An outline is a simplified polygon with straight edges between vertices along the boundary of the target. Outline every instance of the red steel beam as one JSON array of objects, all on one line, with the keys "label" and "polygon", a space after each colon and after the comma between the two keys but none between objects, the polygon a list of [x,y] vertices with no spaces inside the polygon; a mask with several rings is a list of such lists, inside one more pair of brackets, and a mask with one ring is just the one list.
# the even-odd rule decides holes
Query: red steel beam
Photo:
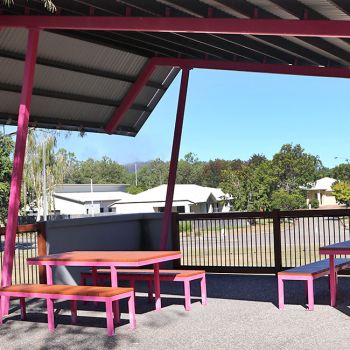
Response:
[{"label": "red steel beam", "polygon": [[[4,251],[4,257],[2,275],[2,286],[7,286],[11,285],[13,262],[15,250],[15,242],[18,223],[18,217],[23,169],[24,163],[27,136],[28,132],[28,126],[31,102],[37,52],[39,37],[39,31],[36,29],[30,29],[28,35],[28,39],[25,63],[24,68],[24,73],[22,89],[20,100],[18,119],[18,125],[16,137],[16,141],[12,174],[8,210],[8,215],[6,229]],[[8,308],[8,303],[4,299],[3,310],[6,315]]]},{"label": "red steel beam", "polygon": [[111,134],[119,125],[126,112],[132,105],[141,89],[144,87],[156,66],[167,66],[178,67],[184,69],[191,69],[195,68],[204,69],[226,70],[248,72],[282,74],[308,76],[328,77],[339,78],[350,78],[350,69],[344,68],[321,67],[311,66],[300,66],[281,64],[269,64],[242,62],[190,59],[154,57],[150,60],[133,86],[129,91],[111,119],[108,122],[105,127],[106,132]]},{"label": "red steel beam", "polygon": [[193,69],[192,68],[206,69],[227,70],[249,72],[271,73],[278,74],[298,75],[309,76],[344,78],[350,78],[350,69],[346,68],[342,68],[309,66],[302,66],[283,64],[273,64],[259,63],[239,62],[227,61],[195,59],[167,58],[162,58],[158,57],[153,59],[153,64],[163,66],[168,66]]},{"label": "red steel beam", "polygon": [[185,68],[182,71],[182,73],[178,103],[175,127],[174,132],[173,142],[170,165],[167,189],[164,213],[163,216],[161,233],[160,250],[166,250],[171,214],[172,210],[173,198],[175,186],[178,161],[182,132],[183,123],[185,108],[187,94],[187,90],[189,77],[189,69]]},{"label": "red steel beam", "polygon": [[337,37],[350,38],[350,21],[322,20],[297,20],[275,19],[252,19],[218,18],[185,18],[163,17],[130,17],[98,16],[13,16],[1,15],[0,27],[19,27],[64,30],[105,30],[147,32],[166,32],[191,33],[234,34],[268,35],[277,36],[294,36],[317,37]]},{"label": "red steel beam", "polygon": [[108,122],[105,127],[105,131],[108,133],[112,133],[116,129],[120,123],[124,115],[131,106],[135,100],[137,96],[141,90],[146,84],[149,79],[155,68],[154,60],[152,57],[148,62],[135,82],[129,90],[121,103],[116,110],[114,114]]}]

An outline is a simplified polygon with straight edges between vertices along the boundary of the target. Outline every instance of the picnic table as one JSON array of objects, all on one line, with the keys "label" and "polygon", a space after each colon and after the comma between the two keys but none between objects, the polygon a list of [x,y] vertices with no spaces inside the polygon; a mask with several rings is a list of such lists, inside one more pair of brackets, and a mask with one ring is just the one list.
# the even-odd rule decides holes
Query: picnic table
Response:
[{"label": "picnic table", "polygon": [[66,252],[35,257],[27,259],[27,263],[30,265],[42,265],[46,266],[47,282],[49,285],[53,284],[52,269],[53,266],[88,266],[93,268],[93,272],[98,267],[106,267],[110,268],[111,274],[111,283],[112,287],[118,287],[118,280],[117,267],[138,267],[148,265],[153,265],[154,275],[155,308],[158,312],[161,308],[160,286],[159,263],[182,258],[181,257],[181,251],[72,251],[70,252]]},{"label": "picnic table", "polygon": [[336,306],[336,295],[337,293],[335,263],[335,256],[340,254],[345,255],[350,255],[350,240],[347,241],[341,242],[326,246],[320,248],[319,251],[321,255],[329,255],[329,259],[330,273],[329,277],[330,279],[330,302],[331,306]]}]

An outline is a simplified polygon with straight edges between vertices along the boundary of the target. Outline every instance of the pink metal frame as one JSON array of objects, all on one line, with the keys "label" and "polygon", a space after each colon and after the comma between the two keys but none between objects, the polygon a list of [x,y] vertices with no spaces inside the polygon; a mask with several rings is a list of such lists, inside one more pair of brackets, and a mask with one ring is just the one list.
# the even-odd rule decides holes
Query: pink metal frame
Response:
[{"label": "pink metal frame", "polygon": [[[37,51],[39,39],[39,31],[36,29],[29,29],[26,58],[24,68],[24,75],[19,109],[17,133],[11,182],[6,231],[2,277],[2,286],[4,287],[11,284],[11,280],[14,254],[15,250],[15,242],[17,227],[21,188],[24,160],[25,156],[26,142],[27,135],[33,84]],[[2,300],[3,313],[7,314],[8,310],[8,300],[4,297]]]},{"label": "pink metal frame", "polygon": [[[332,306],[336,306],[337,292],[337,279],[335,263],[335,255],[350,255],[350,248],[341,248],[331,249],[333,248],[323,247],[325,248],[320,248],[320,251],[319,251],[321,255],[329,255],[330,272],[329,277],[330,275],[330,305]],[[336,244],[340,246],[340,243]]]},{"label": "pink metal frame", "polygon": [[[53,300],[71,300],[72,319],[72,323],[75,324],[77,320],[77,316],[76,301],[80,300],[85,301],[104,302],[106,305],[107,332],[110,337],[114,334],[114,329],[113,314],[115,319],[120,316],[115,313],[114,306],[119,299],[129,298],[128,302],[130,325],[133,330],[136,328],[135,305],[134,296],[134,292],[128,292],[110,297],[91,296],[73,295],[52,294],[48,293],[20,292],[14,292],[0,291],[1,298],[18,297],[21,301],[21,319],[26,320],[26,315],[24,298],[42,298],[47,300],[48,326],[49,331],[53,332],[55,327],[54,322],[54,309]],[[2,309],[0,305],[0,325],[2,324],[3,314]]]},{"label": "pink metal frame", "polygon": [[197,33],[228,34],[240,34],[261,35],[284,36],[323,37],[337,37],[350,38],[350,26],[348,21],[322,20],[297,20],[275,19],[245,19],[223,18],[203,18],[155,17],[136,17],[90,16],[8,16],[2,15],[1,20],[0,27],[52,29],[63,30],[92,30],[111,31],[160,32]]},{"label": "pink metal frame", "polygon": [[[166,273],[166,270],[162,270],[159,275],[160,281],[165,281],[184,282],[185,308],[186,312],[191,310],[191,303],[190,282],[194,280],[200,280],[202,305],[207,305],[206,278],[205,273],[199,273],[195,275],[186,277],[180,277],[176,274],[171,275],[167,274],[163,274],[163,272]],[[121,269],[118,274],[118,280],[130,281],[130,287],[134,289],[135,281],[139,280],[148,281],[148,297],[150,301],[152,298],[152,282],[154,278],[153,273],[139,273],[123,272]],[[88,278],[92,278],[93,285],[98,285],[98,282],[100,279],[105,280],[110,280],[110,274],[103,272],[92,271],[92,273],[87,272],[81,273],[81,284],[86,286],[86,281]],[[183,271],[179,271],[180,274]]]},{"label": "pink metal frame", "polygon": [[52,266],[79,266],[102,267],[106,267],[110,268],[111,272],[111,284],[114,288],[118,286],[118,277],[116,267],[137,267],[154,264],[154,277],[155,299],[155,305],[156,311],[160,311],[161,309],[160,283],[159,278],[159,263],[173,260],[181,258],[181,254],[176,254],[170,255],[160,258],[146,259],[141,261],[135,262],[116,261],[104,262],[99,261],[97,254],[96,257],[96,261],[80,261],[76,260],[60,261],[53,260],[45,261],[41,260],[27,259],[27,263],[30,265],[46,265],[47,284],[53,284],[52,271]]},{"label": "pink metal frame", "polygon": [[[341,37],[350,37],[350,25],[348,21],[317,20],[289,20],[204,18],[136,17],[66,16],[9,16],[1,15],[0,28],[10,27],[15,28],[29,28],[29,33],[23,84],[18,121],[18,129],[11,186],[8,220],[6,235],[4,261],[2,276],[2,286],[10,285],[11,281],[15,236],[16,231],[20,192],[28,123],[38,39],[40,29],[105,30],[129,31],[164,32],[205,33],[228,34],[240,34],[292,36]],[[117,128],[125,113],[132,104],[157,65],[177,66],[182,68],[184,72],[183,77],[188,74],[188,70],[192,68],[224,69],[244,71],[319,76],[350,77],[349,70],[323,67],[306,67],[283,65],[277,65],[199,60],[190,60],[159,58],[155,57],[150,60],[136,82],[130,90],[114,115],[105,126],[106,132],[111,133]],[[175,131],[174,140],[166,203],[166,208],[162,225],[161,248],[165,250],[166,246],[178,157],[178,150],[181,137],[181,130]],[[185,89],[181,87],[178,110],[184,109],[185,101],[180,101],[182,95],[186,96]],[[4,304],[3,311],[6,312],[7,308]]]},{"label": "pink metal frame", "polygon": [[169,173],[166,197],[164,213],[162,223],[161,234],[160,249],[165,250],[167,246],[167,241],[170,221],[172,209],[173,198],[175,186],[178,161],[181,141],[182,131],[184,116],[187,93],[188,84],[189,76],[189,69],[186,68],[182,70],[182,74],[179,95],[177,112],[174,133],[172,151],[171,156]]}]

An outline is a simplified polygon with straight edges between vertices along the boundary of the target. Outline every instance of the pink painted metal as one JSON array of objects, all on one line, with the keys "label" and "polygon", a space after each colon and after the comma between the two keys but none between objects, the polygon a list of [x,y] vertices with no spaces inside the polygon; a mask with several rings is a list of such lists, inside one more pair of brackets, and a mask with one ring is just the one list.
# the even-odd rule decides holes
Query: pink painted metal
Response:
[{"label": "pink painted metal", "polygon": [[296,75],[341,78],[350,78],[350,70],[347,68],[321,67],[281,64],[255,63],[218,60],[195,59],[173,58],[154,57],[153,59],[153,63],[158,66],[169,66],[192,69],[192,68],[205,69],[226,70],[235,71],[280,74]]},{"label": "pink painted metal", "polygon": [[[159,277],[160,281],[167,281],[182,282],[184,283],[185,301],[185,308],[188,312],[191,308],[190,282],[194,280],[200,280],[201,292],[202,305],[207,305],[206,279],[205,272],[188,270],[159,270]],[[135,281],[139,280],[148,282],[148,297],[150,301],[152,301],[153,295],[153,287],[152,282],[154,279],[154,271],[146,269],[146,270],[125,270],[119,270],[118,276],[118,280],[129,281],[131,289],[135,287]],[[102,269],[102,272],[98,271],[96,280],[103,281],[107,279],[110,280],[110,273],[108,269]],[[92,278],[94,283],[94,277],[92,273],[88,272],[82,272],[81,277],[82,285],[86,285],[87,279]],[[195,272],[195,274],[187,276],[181,276],[189,272]]]},{"label": "pink painted metal", "polygon": [[21,320],[23,320],[23,321],[27,319],[26,313],[26,309],[25,298],[20,298],[20,302],[21,314]]},{"label": "pink painted metal", "polygon": [[[31,101],[37,51],[39,39],[39,31],[35,29],[30,29],[28,33],[28,38],[26,56],[24,67],[24,72],[20,102],[18,120],[18,124],[12,174],[10,189],[10,193],[4,250],[3,266],[2,273],[2,286],[8,286],[11,284],[13,263],[15,248],[15,242],[18,219],[18,214],[20,202],[20,198],[21,186],[24,162],[30,110]],[[3,313],[7,315],[9,306],[9,300],[3,297],[2,301]]]},{"label": "pink painted metal", "polygon": [[76,324],[77,322],[77,302],[76,300],[72,300],[70,303],[71,307],[71,322],[72,324]]},{"label": "pink painted metal", "polygon": [[350,38],[350,30],[348,21],[336,20],[297,20],[275,19],[246,19],[224,18],[154,17],[120,17],[116,18],[111,16],[11,16],[1,15],[0,27],[31,28],[69,30],[93,30],[112,31],[161,32],[196,33],[227,34],[240,34],[286,36],[323,37],[337,37]]},{"label": "pink painted metal", "polygon": [[[0,292],[1,300],[5,297],[16,297],[24,300],[24,298],[41,298],[46,299],[47,303],[48,327],[49,331],[53,332],[55,328],[54,319],[54,300],[61,299],[71,301],[72,318],[72,322],[76,323],[76,303],[78,300],[87,301],[94,301],[103,302],[106,304],[107,324],[107,332],[109,336],[114,335],[113,308],[113,303],[121,299],[128,298],[128,302],[130,322],[131,329],[135,329],[136,323],[134,293],[133,291],[128,291],[115,295],[109,297],[105,296],[91,295],[91,289],[87,289],[87,295],[82,295],[74,294],[70,295],[64,294],[54,294],[42,292],[30,292],[8,291],[4,290]],[[0,324],[1,326],[4,314],[0,305]],[[22,318],[25,314],[25,305],[21,304]]]},{"label": "pink painted metal", "polygon": [[[111,274],[111,280],[112,286],[117,287],[118,283],[118,279],[115,267],[140,266],[150,265],[153,264],[155,269],[154,280],[154,286],[156,297],[156,311],[161,309],[160,287],[159,272],[159,263],[173,260],[181,258],[181,251],[130,251],[126,252],[122,251],[75,251],[58,254],[54,254],[40,257],[26,259],[29,265],[46,265],[47,279],[48,284],[53,284],[52,271],[52,266],[89,266],[95,268],[101,266],[110,268]],[[97,283],[97,279],[95,275],[94,283]]]},{"label": "pink painted metal", "polygon": [[330,275],[330,306],[336,306],[337,290],[337,279],[335,263],[335,255],[350,255],[350,240],[342,242],[319,248],[320,255],[329,255]]},{"label": "pink painted metal", "polygon": [[145,85],[153,72],[155,68],[152,57],[146,65],[142,72],[138,77],[136,81],[132,86],[123,100],[121,104],[117,108],[114,114],[105,126],[105,130],[107,133],[111,133],[117,128],[126,112],[131,106],[135,100],[137,96]]},{"label": "pink painted metal", "polygon": [[173,198],[175,186],[178,161],[181,139],[184,116],[187,92],[188,83],[189,77],[189,70],[186,68],[182,70],[182,74],[179,95],[176,119],[173,141],[168,181],[166,197],[165,206],[162,223],[161,233],[160,250],[166,250],[172,208]]}]

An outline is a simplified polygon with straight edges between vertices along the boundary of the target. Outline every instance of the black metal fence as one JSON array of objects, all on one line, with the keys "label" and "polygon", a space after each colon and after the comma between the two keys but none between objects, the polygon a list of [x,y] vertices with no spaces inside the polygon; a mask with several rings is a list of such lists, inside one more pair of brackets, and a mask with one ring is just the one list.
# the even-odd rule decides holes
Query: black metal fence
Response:
[{"label": "black metal fence", "polygon": [[[27,258],[34,257],[40,255],[46,250],[46,243],[44,238],[43,225],[41,224],[30,224],[28,225],[24,225],[18,226],[18,230],[16,234],[15,252],[13,265],[12,282],[14,284],[18,284],[39,283],[43,281],[41,277],[42,271],[39,266],[31,265],[27,265]],[[5,232],[5,228],[0,228],[0,274],[2,270],[4,253]]]},{"label": "black metal fence", "polygon": [[182,251],[181,265],[185,268],[204,268],[209,271],[222,272],[254,272],[269,273],[319,260],[319,247],[330,244],[350,239],[349,225],[350,219],[350,210],[346,209],[337,210],[311,210],[289,211],[223,213],[201,214],[175,214],[173,242],[176,248]]}]

